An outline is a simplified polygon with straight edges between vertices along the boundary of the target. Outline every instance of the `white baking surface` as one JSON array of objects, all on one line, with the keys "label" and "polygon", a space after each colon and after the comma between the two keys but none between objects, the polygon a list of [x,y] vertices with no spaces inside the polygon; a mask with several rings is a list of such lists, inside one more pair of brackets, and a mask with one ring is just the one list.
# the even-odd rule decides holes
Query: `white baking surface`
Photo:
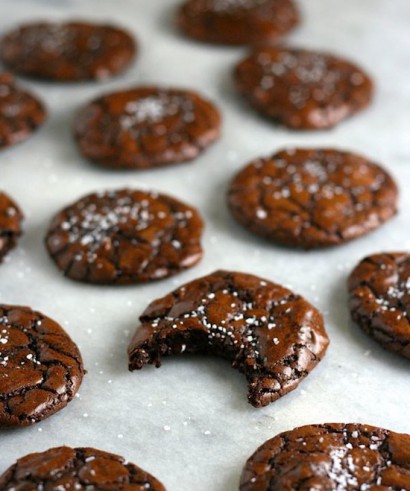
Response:
[{"label": "white baking surface", "polygon": [[[0,33],[25,20],[78,18],[117,22],[138,35],[141,53],[136,64],[124,75],[105,83],[69,84],[24,83],[41,95],[49,107],[50,119],[33,139],[0,154],[1,187],[20,203],[26,215],[25,232],[18,247],[0,269],[0,302],[30,305],[60,321],[81,348],[88,373],[80,389],[80,396],[55,416],[30,428],[0,430],[0,474],[20,456],[59,445],[90,446],[117,453],[158,476],[170,491],[236,491],[242,466],[259,444],[278,433],[303,424],[326,422],[362,422],[410,433],[410,390],[409,361],[386,352],[351,324],[346,306],[346,276],[359,259],[378,250],[410,250],[410,0],[310,0],[302,2],[303,24],[288,40],[291,44],[334,51],[359,62],[375,77],[378,93],[371,108],[328,132],[295,133],[271,126],[241,103],[232,89],[231,70],[244,51],[196,44],[179,37],[172,24],[175,0],[0,0]],[[218,267],[253,273],[289,286],[305,296],[324,312],[331,345],[324,360],[295,391],[263,409],[255,409],[246,402],[246,380],[224,361],[189,355],[165,360],[160,370],[151,367],[129,374],[125,349],[147,303],[185,282],[208,273]],[[289,250],[261,241],[234,223],[225,207],[224,191],[233,174],[250,159],[269,154],[287,145],[329,145],[361,152],[383,163],[397,179],[401,187],[400,214],[377,232],[344,246],[313,252]],[[170,193],[198,207],[206,220],[205,255],[200,265],[177,277],[149,285],[109,288],[81,285],[62,277],[46,254],[42,243],[49,220],[54,212],[88,192],[126,186],[144,186]],[[105,91],[142,83],[156,83],[197,88],[219,104],[224,116],[224,137],[196,162],[147,172],[113,172],[101,170],[82,160],[69,132],[74,114],[83,103]]]}]

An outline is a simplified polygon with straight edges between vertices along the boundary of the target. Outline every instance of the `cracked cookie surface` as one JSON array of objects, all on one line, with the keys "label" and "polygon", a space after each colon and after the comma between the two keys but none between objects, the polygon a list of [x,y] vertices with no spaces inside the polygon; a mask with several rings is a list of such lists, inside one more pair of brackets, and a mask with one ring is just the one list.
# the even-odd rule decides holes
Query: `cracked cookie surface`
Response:
[{"label": "cracked cookie surface", "polygon": [[379,491],[402,491],[410,489],[410,435],[396,433],[383,429],[361,424],[342,424],[309,425],[282,433],[264,443],[248,460],[241,477],[240,491],[292,491],[297,490],[358,491],[370,490]]},{"label": "cracked cookie surface", "polygon": [[0,60],[13,71],[19,74],[35,78],[59,81],[77,81],[95,79],[103,79],[117,74],[126,69],[134,58],[136,51],[136,42],[125,30],[109,25],[101,25],[75,21],[64,23],[52,23],[44,22],[23,25],[5,35],[0,42]]},{"label": "cracked cookie surface", "polygon": [[348,281],[349,303],[352,319],[368,334],[384,347],[405,357],[410,359],[410,254],[402,252],[383,253],[367,256],[353,269]]},{"label": "cracked cookie surface", "polygon": [[265,43],[273,42],[293,29],[299,22],[299,15],[293,0],[187,0],[179,9],[177,19],[179,27],[185,35],[196,40],[210,43],[234,45]]},{"label": "cracked cookie surface", "polygon": [[234,77],[237,88],[254,109],[281,125],[294,129],[307,130],[331,128],[343,120],[363,109],[370,104],[373,92],[373,85],[371,79],[361,68],[346,60],[325,53],[282,47],[257,48],[236,66]]},{"label": "cracked cookie surface", "polygon": [[103,166],[118,169],[139,169],[157,167],[192,160],[220,137],[221,118],[218,109],[210,102],[194,92],[185,90],[154,87],[140,87],[134,89],[108,94],[96,99],[84,107],[77,116],[74,126],[74,135],[82,154],[87,158]]},{"label": "cracked cookie surface", "polygon": [[18,205],[5,193],[0,191],[0,263],[9,251],[15,247],[18,239],[22,232],[21,223],[23,219],[23,215]]},{"label": "cracked cookie surface", "polygon": [[73,399],[81,383],[84,371],[81,355],[77,347],[61,326],[51,319],[27,307],[4,305],[0,305],[0,426],[27,426],[42,420],[62,409]]},{"label": "cracked cookie surface", "polygon": [[161,357],[186,352],[199,352],[223,357],[232,362],[232,366],[245,374],[248,381],[248,400],[255,407],[265,406],[295,388],[304,377],[317,365],[324,355],[329,341],[325,331],[321,314],[303,298],[283,287],[252,275],[225,271],[219,271],[186,284],[166,296],[151,303],[140,317],[141,324],[130,343],[128,351],[130,370],[140,369],[148,363],[160,367]]},{"label": "cracked cookie surface", "polygon": [[20,459],[0,477],[0,488],[5,491],[59,490],[100,491],[114,490],[119,491],[165,491],[164,487],[158,480],[148,473],[135,465],[127,462],[120,456],[91,448],[56,447],[41,453],[30,454]]},{"label": "cracked cookie surface", "polygon": [[282,151],[270,157],[255,160],[238,173],[231,183],[228,192],[228,205],[235,219],[241,224],[253,232],[270,240],[286,245],[307,248],[323,247],[340,244],[366,234],[377,228],[397,213],[398,187],[386,170],[359,155],[330,149],[292,149]]},{"label": "cracked cookie surface", "polygon": [[42,125],[46,118],[46,109],[38,98],[15,84],[14,79],[10,74],[4,72],[0,74],[0,149],[14,145],[27,139]]},{"label": "cracked cookie surface", "polygon": [[203,226],[202,220],[196,209],[164,194],[137,190],[123,189],[121,190],[90,194],[59,212],[52,221],[46,237],[46,246],[50,255],[60,270],[69,278],[90,283],[111,284],[126,284],[144,282],[168,277],[195,265],[202,258],[202,248],[200,242]]}]

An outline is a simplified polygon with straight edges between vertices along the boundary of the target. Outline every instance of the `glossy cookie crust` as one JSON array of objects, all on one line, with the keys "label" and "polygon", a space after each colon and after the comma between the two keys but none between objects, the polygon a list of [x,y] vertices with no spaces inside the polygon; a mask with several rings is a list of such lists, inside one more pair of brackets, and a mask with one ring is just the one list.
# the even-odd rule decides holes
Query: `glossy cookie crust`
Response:
[{"label": "glossy cookie crust", "polygon": [[396,433],[383,429],[361,424],[324,424],[305,426],[282,433],[264,443],[247,461],[240,482],[240,491],[292,491],[296,490],[357,491],[393,491],[410,489],[410,435]]},{"label": "glossy cookie crust", "polygon": [[136,43],[132,36],[122,29],[111,25],[102,25],[74,21],[63,23],[56,23],[42,22],[23,25],[5,35],[0,42],[0,60],[13,72],[34,78],[58,81],[79,81],[97,79],[103,79],[118,74],[127,68],[135,57],[136,51]]},{"label": "glossy cookie crust", "polygon": [[161,279],[178,273],[195,265],[202,257],[201,239],[203,222],[196,209],[164,194],[139,190],[123,189],[90,194],[63,209],[52,219],[45,241],[49,254],[64,275],[74,280],[99,284],[127,284],[144,282]]},{"label": "glossy cookie crust", "polygon": [[65,407],[74,397],[80,385],[85,372],[80,352],[75,344],[61,326],[46,316],[27,307],[7,305],[0,305],[0,426],[26,426],[45,419]]},{"label": "glossy cookie crust", "polygon": [[43,104],[37,97],[22,89],[16,84],[11,74],[2,72],[0,75],[0,150],[12,146],[29,138],[44,122],[46,118],[46,110]]},{"label": "glossy cookie crust", "polygon": [[293,0],[186,0],[179,9],[177,19],[180,30],[187,36],[198,41],[216,44],[234,45],[261,44],[275,42],[294,28],[299,22],[299,13]]},{"label": "glossy cookie crust", "polygon": [[23,214],[18,205],[5,193],[0,191],[0,262],[2,261],[9,251],[15,247],[18,239],[22,232],[21,225],[23,218]]},{"label": "glossy cookie crust", "polygon": [[227,200],[231,213],[238,222],[254,233],[272,241],[289,246],[301,247],[307,249],[341,244],[366,234],[379,227],[397,213],[398,190],[396,183],[386,170],[366,158],[356,154],[330,149],[290,149],[279,152],[272,156],[255,160],[242,169],[234,178],[229,186]]},{"label": "glossy cookie crust", "polygon": [[256,49],[236,66],[234,77],[237,89],[253,108],[276,123],[297,130],[310,130],[331,128],[345,119],[362,110],[371,103],[373,92],[373,84],[369,76],[359,67],[349,61],[326,53],[283,47],[264,47]]},{"label": "glossy cookie crust", "polygon": [[368,334],[386,349],[397,353],[410,359],[410,254],[402,252],[383,253],[367,256],[353,269],[348,281],[349,303],[352,319]]},{"label": "glossy cookie crust", "polygon": [[192,160],[220,137],[221,118],[218,109],[210,102],[195,92],[178,89],[168,89],[156,87],[139,87],[134,89],[108,94],[96,99],[84,107],[77,116],[74,126],[74,135],[81,152],[86,158],[102,166],[117,169],[141,169],[158,167]]},{"label": "glossy cookie crust", "polygon": [[217,271],[212,274],[186,284],[166,296],[151,303],[140,318],[141,324],[130,343],[128,351],[130,370],[140,369],[147,364],[161,365],[161,357],[188,352],[201,352],[229,359],[233,367],[244,373],[248,381],[248,400],[255,407],[265,406],[297,387],[300,382],[322,359],[329,343],[321,314],[302,297],[281,286],[248,274],[224,271]]},{"label": "glossy cookie crust", "polygon": [[0,489],[5,491],[62,490],[95,491],[165,491],[164,487],[158,480],[148,473],[135,465],[127,462],[120,456],[90,448],[56,447],[41,453],[30,454],[20,459],[0,477]]}]

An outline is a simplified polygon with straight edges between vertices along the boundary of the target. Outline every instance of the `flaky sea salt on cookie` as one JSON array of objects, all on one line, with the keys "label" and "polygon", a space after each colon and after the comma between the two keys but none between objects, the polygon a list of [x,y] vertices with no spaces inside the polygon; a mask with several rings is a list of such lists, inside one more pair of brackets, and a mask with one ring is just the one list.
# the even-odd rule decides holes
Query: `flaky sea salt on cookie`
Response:
[{"label": "flaky sea salt on cookie", "polygon": [[330,149],[288,149],[277,153],[270,157],[255,160],[242,169],[233,179],[228,190],[227,201],[232,214],[237,221],[251,231],[274,242],[308,249],[341,244],[366,234],[379,227],[397,213],[398,190],[395,182],[386,170],[361,155]]},{"label": "flaky sea salt on cookie", "polygon": [[331,128],[345,119],[362,110],[371,103],[373,92],[373,84],[369,76],[358,66],[347,60],[327,53],[284,47],[264,47],[256,49],[236,66],[234,76],[237,89],[253,108],[274,122],[292,129],[307,130]]},{"label": "flaky sea salt on cookie", "polygon": [[323,358],[329,342],[320,313],[302,297],[281,286],[249,274],[225,271],[218,271],[186,284],[164,297],[152,302],[140,317],[141,325],[137,330],[128,348],[130,370],[140,369],[147,364],[160,366],[162,357],[175,354],[200,352],[228,359],[233,367],[244,373],[248,381],[248,400],[255,407],[265,406],[294,389]]},{"label": "flaky sea salt on cookie", "polygon": [[108,94],[96,99],[84,107],[77,115],[74,126],[74,135],[81,152],[85,157],[102,166],[117,169],[140,169],[157,167],[193,160],[220,137],[221,117],[216,106],[195,92],[178,89],[168,89],[156,87],[140,87],[134,89]]},{"label": "flaky sea salt on cookie", "polygon": [[74,280],[98,284],[130,284],[151,281],[171,276],[195,265],[202,257],[201,237],[203,228],[203,221],[196,209],[167,195],[154,192],[126,189],[94,193],[84,197],[60,211],[52,220],[45,241],[50,256],[64,275]]},{"label": "flaky sea salt on cookie", "polygon": [[338,424],[308,425],[282,433],[262,444],[248,460],[241,476],[240,491],[292,491],[296,490],[357,491],[373,490],[388,491],[406,491],[410,489],[410,435],[397,433],[384,429],[362,424]]},{"label": "flaky sea salt on cookie", "polygon": [[348,281],[349,303],[352,319],[368,334],[387,350],[395,352],[410,359],[410,254],[405,252],[386,252],[368,256],[361,260],[351,273]]}]

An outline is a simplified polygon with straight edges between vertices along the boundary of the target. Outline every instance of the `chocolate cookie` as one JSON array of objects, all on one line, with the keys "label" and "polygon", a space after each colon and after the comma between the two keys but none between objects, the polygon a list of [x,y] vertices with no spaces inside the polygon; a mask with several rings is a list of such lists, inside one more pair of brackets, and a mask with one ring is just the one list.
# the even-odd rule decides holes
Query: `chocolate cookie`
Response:
[{"label": "chocolate cookie", "polygon": [[193,208],[164,194],[135,190],[124,189],[88,195],[59,212],[52,221],[46,237],[46,246],[51,257],[66,276],[72,279],[91,283],[110,284],[126,284],[144,282],[168,277],[195,265],[203,257],[200,242],[203,226],[203,222],[197,211]]},{"label": "chocolate cookie", "polygon": [[152,87],[142,87],[106,95],[93,101],[80,112],[76,120],[74,129],[75,137],[83,155],[101,165],[117,169],[122,168],[151,168],[191,160],[197,156],[220,136],[220,116],[217,108],[194,92],[183,90]]},{"label": "chocolate cookie", "polygon": [[271,157],[253,161],[237,174],[230,185],[228,193],[228,202],[231,212],[237,221],[253,232],[270,240],[287,245],[302,247],[306,249],[340,244],[365,234],[376,228],[395,215],[398,195],[397,187],[391,176],[383,169],[365,158],[355,154],[328,149],[293,149],[279,152]]},{"label": "chocolate cookie", "polygon": [[321,314],[302,297],[281,286],[251,275],[224,271],[219,271],[184,285],[166,296],[151,303],[140,318],[142,324],[137,330],[128,348],[130,370],[140,369],[148,363],[160,367],[161,357],[186,352],[200,352],[225,358],[232,362],[232,366],[245,374],[248,381],[248,400],[255,407],[265,406],[297,387],[299,383],[319,362],[325,354],[329,341],[325,331]]},{"label": "chocolate cookie", "polygon": [[369,105],[372,99],[373,85],[368,75],[359,67],[343,59],[328,54],[300,49],[293,49],[281,47],[267,47],[254,50],[252,54],[238,64],[235,71],[235,81],[238,90],[258,112],[270,118],[277,123],[293,129],[321,129],[330,128]]},{"label": "chocolate cookie", "polygon": [[299,22],[299,15],[293,0],[187,0],[180,8],[178,14],[178,24],[183,33],[192,39],[211,43],[233,45],[254,44],[274,42],[294,28]]},{"label": "chocolate cookie", "polygon": [[13,71],[19,74],[36,78],[59,81],[77,81],[93,79],[103,79],[118,74],[128,67],[134,58],[136,51],[136,43],[130,34],[119,28],[109,25],[101,25],[82,22],[50,23],[43,22],[24,25],[10,32],[3,37],[0,44],[0,60]]},{"label": "chocolate cookie", "polygon": [[17,204],[5,193],[0,191],[0,263],[9,251],[16,246],[17,240],[22,233],[21,224],[23,219],[23,215]]},{"label": "chocolate cookie", "polygon": [[26,426],[45,419],[65,407],[74,397],[81,383],[84,372],[81,355],[77,347],[61,326],[46,316],[27,307],[4,305],[0,305],[0,426]]},{"label": "chocolate cookie", "polygon": [[21,89],[15,84],[12,76],[7,73],[0,73],[0,149],[16,144],[25,140],[40,126],[42,125],[46,117],[46,111],[43,105],[38,98],[27,92]]},{"label": "chocolate cookie", "polygon": [[410,254],[402,252],[400,253],[384,253],[372,255],[365,258],[355,267],[348,280],[349,302],[352,318],[363,330],[379,342],[384,348],[400,354],[405,357],[410,358]]},{"label": "chocolate cookie", "polygon": [[56,490],[105,491],[109,490],[122,491],[165,491],[164,486],[155,478],[134,464],[126,462],[122,457],[116,455],[91,448],[83,448],[57,447],[41,453],[30,454],[20,459],[0,477],[0,489],[6,491]]},{"label": "chocolate cookie", "polygon": [[296,490],[357,491],[371,490],[390,491],[410,489],[410,435],[396,433],[383,429],[361,424],[339,424],[308,425],[282,433],[264,443],[248,460],[241,477],[240,491],[292,491]]}]

